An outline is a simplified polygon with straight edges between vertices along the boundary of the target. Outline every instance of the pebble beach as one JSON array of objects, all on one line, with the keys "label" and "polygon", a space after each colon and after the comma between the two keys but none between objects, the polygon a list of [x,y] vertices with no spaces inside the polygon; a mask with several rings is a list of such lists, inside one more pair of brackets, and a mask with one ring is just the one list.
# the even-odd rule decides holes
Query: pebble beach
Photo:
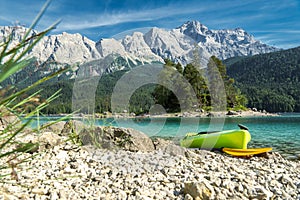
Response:
[{"label": "pebble beach", "polygon": [[[271,152],[265,157],[236,158],[223,153],[191,149],[184,149],[167,142],[165,148],[156,148],[151,151],[132,151],[121,149],[111,149],[97,148],[91,145],[78,146],[73,144],[69,141],[65,142],[65,136],[56,136],[55,142],[51,140],[40,150],[31,155],[35,156],[27,162],[18,165],[16,171],[18,176],[13,179],[9,176],[3,177],[0,186],[0,199],[105,199],[184,199],[188,200],[199,199],[300,199],[300,161],[285,160],[279,153]],[[11,169],[6,169],[7,174],[11,173]],[[0,160],[1,166],[5,160]],[[47,135],[54,135],[52,132]]]}]

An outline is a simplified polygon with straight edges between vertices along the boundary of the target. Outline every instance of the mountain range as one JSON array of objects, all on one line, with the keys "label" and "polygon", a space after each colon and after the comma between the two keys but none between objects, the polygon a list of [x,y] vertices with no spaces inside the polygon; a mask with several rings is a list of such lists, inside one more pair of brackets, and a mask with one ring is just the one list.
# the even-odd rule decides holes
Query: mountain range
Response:
[{"label": "mountain range", "polygon": [[[162,62],[167,58],[175,62],[178,62],[184,65],[192,61],[193,51],[196,45],[202,50],[204,57],[214,55],[223,60],[231,57],[240,56],[249,56],[264,53],[273,52],[279,50],[275,47],[264,44],[256,39],[251,35],[241,28],[237,28],[232,30],[211,30],[204,25],[197,21],[189,21],[172,30],[167,30],[159,28],[151,28],[147,33],[136,32],[123,38],[118,40],[113,38],[103,38],[96,42],[80,34],[71,34],[64,32],[62,34],[45,36],[31,51],[29,56],[35,57],[39,64],[48,61],[52,61],[62,64],[81,64],[100,59],[112,53],[119,55],[126,60],[134,64],[140,63]],[[0,41],[3,41],[9,34],[13,34],[13,44],[17,44],[22,38],[27,30],[27,28],[20,26],[8,27],[10,26],[2,26],[0,29]],[[33,30],[30,35],[36,35],[37,31]]]},{"label": "mountain range", "polygon": [[[135,32],[120,39],[110,38],[104,38],[96,42],[89,39],[79,34],[64,33],[56,35],[49,35],[43,38],[30,52],[28,56],[34,57],[33,62],[27,67],[12,76],[4,85],[14,85],[18,82],[22,88],[38,80],[42,77],[66,65],[73,65],[73,71],[67,73],[44,85],[46,96],[63,87],[63,96],[49,113],[54,113],[58,110],[58,114],[70,111],[71,107],[70,97],[75,78],[83,76],[92,77],[103,73],[103,68],[98,63],[110,63],[102,80],[99,91],[106,95],[98,97],[103,100],[100,108],[109,106],[107,91],[112,89],[116,81],[129,69],[143,63],[163,62],[166,58],[184,65],[193,61],[194,50],[199,48],[204,56],[216,55],[227,67],[228,76],[235,79],[235,84],[248,99],[248,107],[254,107],[261,110],[265,109],[270,112],[300,112],[300,83],[300,71],[299,48],[283,50],[264,44],[242,29],[238,28],[231,30],[211,30],[197,21],[191,21],[171,30],[166,30],[158,28],[152,28],[147,33]],[[10,27],[0,27],[0,43],[12,33],[13,38],[11,46],[18,44],[28,29],[20,26]],[[33,30],[30,34],[34,36],[38,32]],[[57,109],[59,104],[61,106],[61,110]]]}]

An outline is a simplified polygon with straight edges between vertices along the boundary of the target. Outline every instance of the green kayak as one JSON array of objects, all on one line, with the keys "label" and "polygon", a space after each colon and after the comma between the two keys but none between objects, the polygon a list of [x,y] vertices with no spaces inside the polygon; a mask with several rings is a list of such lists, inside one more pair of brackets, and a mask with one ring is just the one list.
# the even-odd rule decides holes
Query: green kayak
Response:
[{"label": "green kayak", "polygon": [[180,145],[183,147],[192,148],[205,148],[209,149],[214,148],[223,148],[223,147],[239,149],[247,149],[247,145],[250,140],[251,140],[251,136],[249,132],[248,133],[248,129],[241,125],[238,125],[242,128],[239,130],[228,130],[224,131],[214,132],[206,133],[208,132],[192,133],[187,133],[185,137],[180,141]]}]

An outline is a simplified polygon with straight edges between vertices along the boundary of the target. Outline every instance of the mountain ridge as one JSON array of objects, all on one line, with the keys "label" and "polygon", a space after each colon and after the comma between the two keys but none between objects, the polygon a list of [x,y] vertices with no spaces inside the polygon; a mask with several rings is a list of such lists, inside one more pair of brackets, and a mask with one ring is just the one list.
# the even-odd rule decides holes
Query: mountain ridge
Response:
[{"label": "mountain ridge", "polygon": [[[148,63],[155,62],[162,62],[167,58],[175,62],[178,62],[184,65],[192,61],[192,53],[196,43],[202,51],[204,56],[214,55],[222,60],[228,58],[235,56],[245,56],[258,54],[277,51],[277,48],[264,44],[253,37],[244,30],[240,28],[233,29],[211,30],[209,28],[197,21],[189,21],[178,27],[170,30],[153,27],[147,33],[135,32],[119,40],[112,38],[103,38],[96,42],[78,33],[72,34],[64,32],[60,34],[45,36],[32,50],[29,56],[36,57],[38,62],[53,61],[69,64],[80,63],[84,63],[102,58],[111,53],[117,53],[129,60],[133,61],[137,60]],[[27,28],[19,26],[13,27],[4,26],[0,28],[0,42],[11,33],[13,33],[13,44],[17,43],[23,36]],[[33,30],[31,35],[37,34],[37,31]]]}]

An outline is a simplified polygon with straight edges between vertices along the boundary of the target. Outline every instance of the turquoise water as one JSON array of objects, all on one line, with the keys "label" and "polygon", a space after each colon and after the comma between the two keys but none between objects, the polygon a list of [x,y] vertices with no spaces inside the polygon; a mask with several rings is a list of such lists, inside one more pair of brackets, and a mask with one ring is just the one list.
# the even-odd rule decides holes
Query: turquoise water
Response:
[{"label": "turquoise water", "polygon": [[[283,155],[292,159],[296,159],[300,154],[300,114],[289,114],[287,115],[283,115],[276,117],[259,117],[227,118],[223,119],[197,118],[145,118],[123,119],[114,119],[110,118],[106,119],[98,119],[92,123],[99,125],[110,125],[137,129],[143,132],[149,136],[153,136],[174,138],[176,142],[188,132],[196,132],[209,130],[211,131],[215,129],[220,130],[238,129],[237,124],[242,124],[248,127],[252,138],[248,146],[253,148],[262,147],[273,147],[274,151],[278,151]],[[216,122],[212,120],[217,120]]]}]

